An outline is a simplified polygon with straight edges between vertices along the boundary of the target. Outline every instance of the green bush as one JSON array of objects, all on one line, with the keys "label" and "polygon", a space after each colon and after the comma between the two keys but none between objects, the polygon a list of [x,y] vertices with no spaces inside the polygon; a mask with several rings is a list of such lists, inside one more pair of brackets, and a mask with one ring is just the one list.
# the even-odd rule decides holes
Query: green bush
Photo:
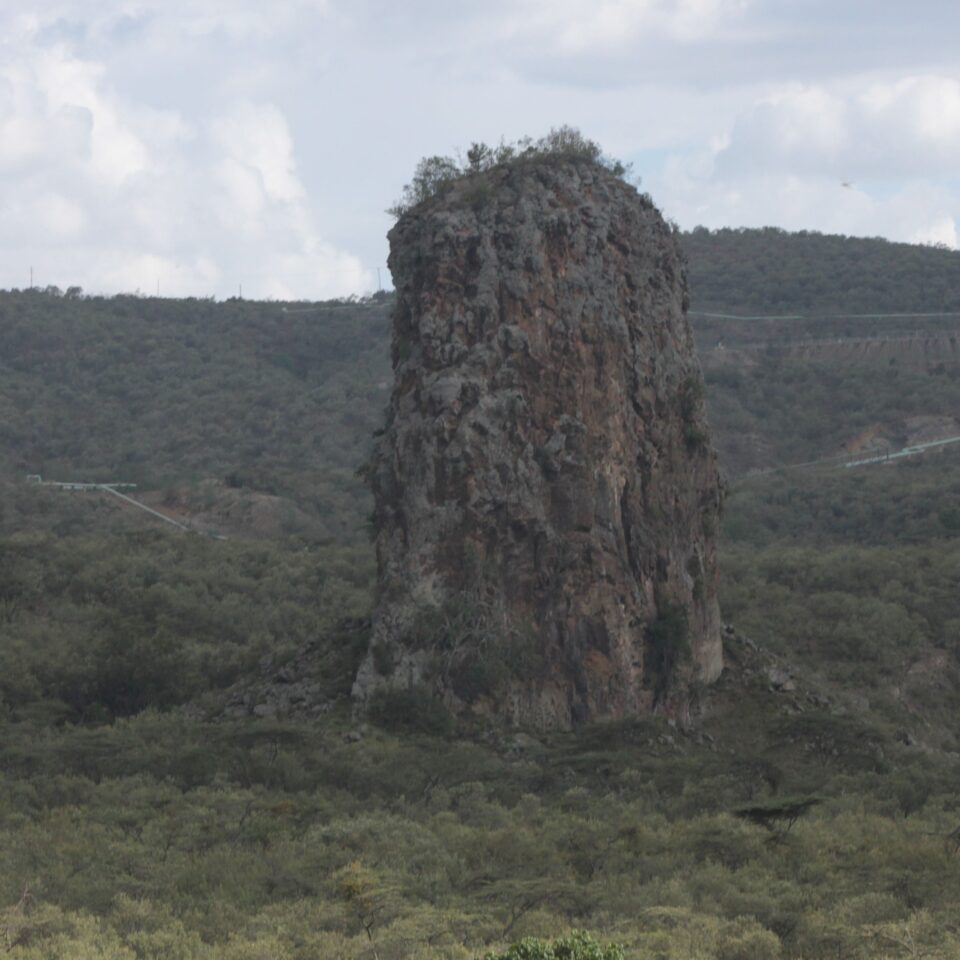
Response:
[{"label": "green bush", "polygon": [[568,936],[549,941],[537,938],[526,938],[516,943],[503,953],[488,953],[483,960],[624,960],[625,955],[622,947],[616,944],[602,945],[587,932],[577,931]]},{"label": "green bush", "polygon": [[483,696],[501,693],[511,681],[524,682],[538,675],[542,667],[542,654],[539,647],[539,637],[531,625],[514,623],[499,606],[484,599],[482,589],[457,593],[440,605],[428,604],[419,607],[405,628],[403,642],[414,649],[427,649],[436,652],[437,669],[445,672],[456,695],[465,702],[473,702]]},{"label": "green bush", "polygon": [[371,697],[368,709],[368,716],[371,721],[387,730],[440,735],[448,734],[452,727],[452,717],[444,705],[423,684],[409,687],[385,687],[378,690]]},{"label": "green bush", "polygon": [[608,170],[617,176],[626,176],[630,168],[619,161],[606,157],[598,144],[587,138],[576,128],[565,125],[550,130],[548,134],[536,140],[526,137],[512,143],[502,142],[493,148],[483,143],[473,143],[467,151],[466,160],[462,161],[448,156],[432,156],[421,159],[417,165],[411,182],[404,186],[401,198],[387,212],[398,218],[411,209],[432,198],[446,194],[457,180],[466,179],[470,180],[466,195],[467,203],[477,211],[488,202],[490,194],[486,183],[476,178],[495,168],[522,162],[546,159],[567,159],[584,160]]},{"label": "green bush", "polygon": [[667,603],[661,605],[657,618],[647,627],[647,640],[651,653],[651,665],[657,693],[662,694],[668,689],[680,665],[688,661],[691,655],[688,618],[686,608],[678,604]]}]

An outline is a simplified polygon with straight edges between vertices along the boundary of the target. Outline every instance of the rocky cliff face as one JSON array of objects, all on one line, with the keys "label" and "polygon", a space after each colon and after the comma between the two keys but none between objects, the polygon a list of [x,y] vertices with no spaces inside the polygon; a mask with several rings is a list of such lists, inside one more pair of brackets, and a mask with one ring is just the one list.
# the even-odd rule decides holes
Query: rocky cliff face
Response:
[{"label": "rocky cliff face", "polygon": [[357,678],[353,695],[363,705],[379,688],[427,688],[454,709],[474,708],[542,728],[684,708],[692,681],[712,681],[722,668],[715,543],[721,488],[702,403],[702,381],[687,320],[685,274],[678,243],[651,202],[604,168],[584,160],[547,158],[509,165],[457,181],[448,192],[404,214],[390,234],[390,266],[397,290],[393,337],[394,392],[373,465],[380,593],[370,653]]}]

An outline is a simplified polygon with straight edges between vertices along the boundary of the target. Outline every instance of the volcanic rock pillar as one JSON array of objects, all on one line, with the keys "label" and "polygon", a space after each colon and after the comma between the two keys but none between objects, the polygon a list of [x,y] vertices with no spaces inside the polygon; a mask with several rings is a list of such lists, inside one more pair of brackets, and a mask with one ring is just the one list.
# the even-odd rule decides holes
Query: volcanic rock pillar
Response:
[{"label": "volcanic rock pillar", "polygon": [[705,420],[702,379],[687,318],[685,271],[677,240],[649,199],[599,165],[583,160],[548,158],[511,164],[457,181],[450,190],[404,214],[390,234],[390,265],[397,290],[393,339],[394,391],[373,461],[379,590],[371,648],[353,689],[361,705],[382,689],[410,688],[442,698],[454,710],[473,709],[538,727],[565,727],[588,720],[684,709],[693,683],[714,680],[722,667],[717,592],[716,537],[721,496],[717,465]]}]

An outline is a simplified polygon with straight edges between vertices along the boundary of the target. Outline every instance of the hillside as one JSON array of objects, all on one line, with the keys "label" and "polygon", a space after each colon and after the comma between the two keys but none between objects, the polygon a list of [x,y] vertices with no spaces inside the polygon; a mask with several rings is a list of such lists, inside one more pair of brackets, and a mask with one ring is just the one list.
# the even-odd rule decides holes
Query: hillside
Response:
[{"label": "hillside", "polygon": [[[369,452],[371,435],[381,422],[392,376],[389,360],[390,294],[356,302],[297,304],[63,296],[52,290],[0,293],[0,481],[19,481],[29,472],[51,479],[123,480],[157,491],[183,506],[193,486],[208,481],[200,506],[210,507],[212,480],[230,489],[283,498],[310,521],[311,536],[349,538],[361,527],[369,508],[366,491],[354,474]],[[909,312],[960,310],[960,254],[929,247],[767,230],[697,230],[682,237],[690,263],[691,300],[694,311],[770,311],[809,314],[809,321],[738,322],[693,316],[706,376],[712,426],[727,473],[832,455],[871,424],[923,415],[950,417],[960,414],[952,352],[939,340],[918,348],[916,361],[905,360],[902,342],[883,349],[850,351],[829,343],[815,357],[777,352],[776,347],[800,339],[953,333],[957,318],[830,319],[844,311]],[[6,524],[19,512],[20,495],[8,492]]]},{"label": "hillside", "polygon": [[0,293],[0,475],[20,481],[28,472],[54,480],[126,481],[179,496],[177,488],[212,478],[231,488],[290,498],[316,522],[316,536],[349,537],[362,523],[364,490],[354,474],[379,423],[389,387],[388,318],[385,299],[308,305],[135,298],[67,298],[44,292]]},{"label": "hillside", "polygon": [[722,463],[729,477],[735,479],[752,470],[799,463],[875,448],[892,451],[912,443],[960,434],[960,354],[933,350],[914,363],[902,352],[852,355],[838,346],[816,358],[771,349],[749,353],[702,353],[710,418]]},{"label": "hillside", "polygon": [[[363,568],[362,553],[329,556],[301,545],[218,543],[166,532],[3,541],[0,819],[8,837],[0,853],[0,922],[18,960],[71,956],[208,960],[247,957],[425,960],[476,960],[494,945],[586,926],[640,960],[811,960],[908,957],[889,945],[905,941],[933,958],[956,956],[958,728],[955,489],[942,489],[944,461],[918,462],[872,473],[760,478],[733,493],[728,506],[722,604],[738,629],[726,636],[727,671],[718,686],[703,693],[704,720],[687,729],[657,719],[538,738],[484,727],[458,727],[424,703],[396,698],[381,705],[370,727],[355,727],[343,698],[365,645],[364,625],[331,626],[344,613],[363,610],[363,597],[350,601],[344,577]],[[225,714],[214,688],[257,673],[266,682],[236,687]],[[320,722],[296,706],[307,674]],[[166,708],[187,694],[196,698],[188,714]]]},{"label": "hillside", "polygon": [[[717,686],[694,690],[701,719],[687,727],[655,718],[543,736],[454,721],[434,704],[401,694],[381,699],[366,726],[353,721],[346,694],[368,644],[373,594],[368,495],[358,475],[387,399],[390,297],[352,303],[294,304],[60,297],[52,292],[0,294],[0,816],[0,946],[14,960],[75,956],[101,960],[316,960],[474,960],[517,939],[587,928],[639,960],[889,960],[959,956],[960,812],[960,540],[960,447],[866,468],[755,469],[944,436],[960,423],[957,363],[940,347],[859,349],[833,314],[855,269],[848,252],[880,271],[893,244],[802,236],[808,285],[823,287],[816,324],[841,342],[811,349],[781,327],[698,327],[708,407],[728,478],[720,560],[726,670]],[[692,266],[694,307],[770,309],[796,263],[751,274],[742,242],[764,245],[763,231],[687,236],[709,269]],[[95,493],[69,493],[25,483],[24,474],[139,482],[138,498],[228,540],[186,535]],[[923,282],[948,292],[957,255],[909,247],[902,290],[878,286],[869,308],[896,311]]]},{"label": "hillside", "polygon": [[809,232],[791,233],[775,228],[710,230],[701,227],[682,235],[690,266],[691,301],[695,310],[757,314],[912,312],[960,311],[960,252],[942,248]]},{"label": "hillside", "polygon": [[832,457],[868,449],[888,450],[960,433],[960,253],[938,248],[811,233],[790,234],[773,228],[761,230],[696,230],[683,236],[689,264],[693,322],[707,385],[707,398],[715,440],[728,477],[736,478],[750,471]]}]

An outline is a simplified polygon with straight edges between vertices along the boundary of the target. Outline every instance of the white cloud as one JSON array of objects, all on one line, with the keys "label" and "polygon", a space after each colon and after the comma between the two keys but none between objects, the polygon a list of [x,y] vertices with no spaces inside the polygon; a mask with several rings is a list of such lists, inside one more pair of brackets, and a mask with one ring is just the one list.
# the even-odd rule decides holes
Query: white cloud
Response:
[{"label": "white cloud", "polygon": [[207,36],[211,34],[221,34],[234,37],[275,35],[286,31],[304,15],[326,14],[329,7],[328,0],[272,0],[268,4],[258,0],[140,0],[134,6],[136,14],[160,20],[173,31],[194,36]]},{"label": "white cloud", "polygon": [[49,238],[53,241],[74,240],[80,236],[85,220],[85,213],[80,205],[57,193],[48,193],[39,197],[35,205],[36,222],[40,226],[43,236]]},{"label": "white cloud", "polygon": [[[107,291],[159,289],[169,295],[231,295],[242,282],[247,296],[285,295],[308,298],[340,295],[372,288],[371,276],[356,259],[323,239],[296,167],[294,141],[284,112],[273,102],[249,100],[217,103],[212,114],[189,116],[176,109],[159,109],[111,86],[105,64],[75,55],[64,40],[43,38],[37,16],[17,19],[17,43],[0,41],[0,223],[0,286],[22,286],[29,266],[35,265],[42,283]],[[225,4],[210,0],[193,9],[193,30],[224,19]],[[132,0],[112,6],[115,15],[144,16],[170,7]],[[268,9],[250,2],[239,11],[252,30]],[[285,5],[286,10],[326,7],[324,3],[306,0]]]},{"label": "white cloud", "polygon": [[0,285],[24,284],[30,262],[45,282],[109,289],[122,285],[186,294],[233,293],[241,281],[247,295],[321,296],[371,289],[373,272],[343,250],[360,251],[370,266],[385,262],[386,206],[395,198],[420,156],[572,123],[637,168],[659,203],[682,224],[771,224],[956,243],[960,86],[954,48],[960,8],[924,0],[912,5],[876,0],[868,17],[850,0],[465,0],[456,4],[429,0],[96,0],[1,0],[0,5]]},{"label": "white cloud", "polygon": [[960,245],[958,241],[957,222],[953,217],[946,215],[928,225],[918,228],[909,239],[912,242],[945,246],[956,250]]},{"label": "white cloud", "polygon": [[293,143],[286,120],[276,106],[241,103],[235,106],[229,115],[218,118],[212,125],[213,139],[227,161],[256,173],[268,198],[284,201],[298,200],[303,196],[303,188],[296,174],[293,156]]},{"label": "white cloud", "polygon": [[502,30],[505,36],[522,39],[532,37],[552,43],[560,53],[581,54],[592,51],[619,50],[641,38],[666,37],[679,42],[697,41],[711,35],[726,23],[741,16],[748,6],[747,0],[592,0],[520,0],[503,23]]},{"label": "white cloud", "polygon": [[798,175],[781,170],[752,171],[728,178],[714,168],[712,152],[672,158],[662,175],[652,179],[655,199],[667,215],[686,228],[702,225],[714,228],[731,225],[753,227],[776,225],[788,230],[810,230],[859,236],[881,236],[906,242],[940,243],[957,248],[956,218],[960,208],[960,192],[948,186],[918,180],[899,184],[895,188],[870,192],[857,184],[845,186],[839,179]]},{"label": "white cloud", "polygon": [[148,160],[146,145],[122,119],[116,100],[102,91],[101,84],[103,70],[99,65],[81,61],[69,55],[63,47],[59,46],[36,51],[32,58],[21,62],[20,84],[34,90],[41,101],[41,122],[46,121],[51,132],[60,131],[68,142],[62,145],[69,147],[81,137],[89,156],[90,172],[110,183],[117,184],[146,168]]},{"label": "white cloud", "polygon": [[765,97],[740,112],[708,145],[671,155],[651,185],[665,212],[684,226],[777,226],[853,235],[883,236],[896,240],[958,246],[957,218],[960,213],[960,187],[954,177],[960,163],[960,83],[953,76],[911,76],[880,80],[852,78],[843,84],[791,86]]},{"label": "white cloud", "polygon": [[341,291],[362,291],[371,289],[369,278],[356,259],[315,238],[306,237],[301,252],[272,252],[266,258],[264,274],[261,284],[264,296],[279,299],[298,299],[303,297],[302,291],[314,285],[320,280]]},{"label": "white cloud", "polygon": [[717,155],[717,168],[728,176],[763,171],[789,171],[811,175],[846,178],[887,176],[924,177],[951,174],[960,164],[960,81],[951,76],[919,76],[872,83],[850,92],[807,86],[794,88],[763,101],[739,116],[731,132],[728,145]]},{"label": "white cloud", "polygon": [[922,151],[918,159],[927,171],[931,162],[955,166],[960,160],[960,82],[953,77],[933,76],[905,77],[891,84],[871,86],[859,99],[860,114],[857,118],[861,127],[881,130],[898,138],[892,143],[900,148],[898,158],[903,162],[905,149]]},{"label": "white cloud", "polygon": [[194,296],[217,289],[222,280],[222,272],[211,259],[200,255],[192,258],[162,256],[150,253],[126,253],[117,250],[109,261],[91,262],[90,284],[93,288],[150,294]]},{"label": "white cloud", "polygon": [[327,15],[330,8],[330,0],[271,0],[270,4],[257,0],[97,0],[95,5],[88,0],[43,0],[37,5],[22,4],[22,11],[10,10],[6,18],[23,33],[34,35],[46,31],[47,35],[81,34],[93,40],[115,42],[131,36],[139,42],[146,38],[177,38],[181,41],[215,36],[230,39],[273,36],[284,33],[303,18]]}]

